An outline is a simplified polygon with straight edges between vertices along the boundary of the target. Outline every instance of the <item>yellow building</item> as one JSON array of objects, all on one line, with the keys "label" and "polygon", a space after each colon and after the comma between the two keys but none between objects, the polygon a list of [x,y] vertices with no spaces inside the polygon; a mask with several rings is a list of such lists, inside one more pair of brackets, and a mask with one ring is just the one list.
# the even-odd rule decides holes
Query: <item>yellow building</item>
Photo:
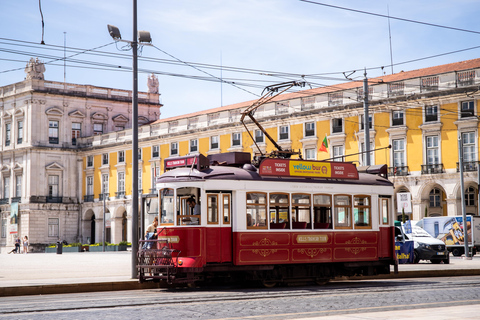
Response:
[{"label": "yellow building", "polygon": [[[459,168],[459,149],[463,155],[466,209],[468,214],[478,214],[478,147],[479,143],[478,122],[478,85],[480,81],[480,59],[456,63],[395,74],[369,80],[369,113],[370,159],[372,165],[387,164],[389,177],[394,183],[396,191],[411,200],[411,206],[404,211],[415,221],[427,216],[449,215],[461,215],[461,194]],[[363,83],[353,81],[334,86],[283,94],[256,110],[255,117],[282,148],[300,150],[304,159],[350,161],[360,166],[366,165],[365,127],[363,101]],[[140,188],[143,192],[142,212],[146,215],[142,224],[147,224],[157,212],[157,200],[155,194],[155,176],[163,173],[164,159],[199,153],[206,155],[223,152],[243,151],[258,155],[274,151],[274,146],[250,120],[246,126],[256,141],[256,145],[240,121],[241,113],[255,101],[242,103],[161,120],[139,127],[140,158],[139,163]],[[101,193],[104,189],[108,197],[105,202],[108,212],[108,240],[112,242],[130,238],[128,226],[131,220],[131,176],[132,172],[131,129],[82,139],[83,177],[80,187],[84,196],[81,210],[83,239],[100,236],[103,209]],[[325,137],[328,144],[327,152],[319,150]],[[464,146],[459,148],[459,138]]]}]

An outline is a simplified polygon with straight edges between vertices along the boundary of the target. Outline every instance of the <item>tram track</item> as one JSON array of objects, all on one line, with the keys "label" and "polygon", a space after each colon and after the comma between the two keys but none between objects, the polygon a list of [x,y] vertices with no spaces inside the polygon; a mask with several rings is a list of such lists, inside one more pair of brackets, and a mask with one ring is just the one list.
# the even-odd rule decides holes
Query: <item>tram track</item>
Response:
[{"label": "tram track", "polygon": [[375,281],[336,281],[322,287],[308,286],[302,288],[248,289],[236,287],[223,287],[175,290],[158,290],[138,291],[134,293],[111,293],[110,297],[103,297],[101,301],[89,295],[82,295],[74,297],[70,295],[52,295],[44,296],[36,302],[34,297],[21,303],[10,304],[8,300],[0,302],[0,316],[7,316],[13,314],[33,314],[37,313],[105,309],[139,308],[156,306],[157,307],[171,307],[210,303],[232,303],[244,301],[255,301],[255,302],[284,299],[333,299],[352,296],[385,296],[393,293],[405,296],[411,292],[417,294],[421,292],[439,292],[445,290],[462,292],[469,289],[480,288],[480,277],[473,277],[474,279],[462,282],[455,279],[451,281],[438,281],[434,279],[409,281],[385,281],[381,280]]}]

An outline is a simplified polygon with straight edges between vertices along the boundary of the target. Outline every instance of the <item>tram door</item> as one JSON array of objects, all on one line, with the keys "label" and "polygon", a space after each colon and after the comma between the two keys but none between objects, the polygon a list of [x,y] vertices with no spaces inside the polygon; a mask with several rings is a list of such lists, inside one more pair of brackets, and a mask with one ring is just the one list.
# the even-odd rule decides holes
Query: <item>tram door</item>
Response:
[{"label": "tram door", "polygon": [[207,217],[206,240],[206,254],[207,262],[215,263],[232,262],[232,239],[231,216],[231,193],[221,192],[216,192],[214,193],[207,193]]}]

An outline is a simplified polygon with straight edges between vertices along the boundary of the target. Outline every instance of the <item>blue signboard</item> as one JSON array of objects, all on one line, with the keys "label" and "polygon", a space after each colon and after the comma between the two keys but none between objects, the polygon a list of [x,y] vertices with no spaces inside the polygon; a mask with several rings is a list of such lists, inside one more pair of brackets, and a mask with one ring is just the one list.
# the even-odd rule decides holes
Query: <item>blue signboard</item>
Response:
[{"label": "blue signboard", "polygon": [[414,259],[414,241],[408,241],[402,242],[396,241],[395,244],[395,253],[397,257],[399,264],[404,264],[413,263]]}]

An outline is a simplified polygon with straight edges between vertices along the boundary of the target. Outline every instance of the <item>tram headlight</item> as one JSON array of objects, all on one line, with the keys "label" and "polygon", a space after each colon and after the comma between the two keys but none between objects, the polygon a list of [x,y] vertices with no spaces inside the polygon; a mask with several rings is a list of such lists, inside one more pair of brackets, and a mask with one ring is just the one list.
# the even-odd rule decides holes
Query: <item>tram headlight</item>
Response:
[{"label": "tram headlight", "polygon": [[178,266],[182,266],[183,264],[183,260],[178,260]]}]

